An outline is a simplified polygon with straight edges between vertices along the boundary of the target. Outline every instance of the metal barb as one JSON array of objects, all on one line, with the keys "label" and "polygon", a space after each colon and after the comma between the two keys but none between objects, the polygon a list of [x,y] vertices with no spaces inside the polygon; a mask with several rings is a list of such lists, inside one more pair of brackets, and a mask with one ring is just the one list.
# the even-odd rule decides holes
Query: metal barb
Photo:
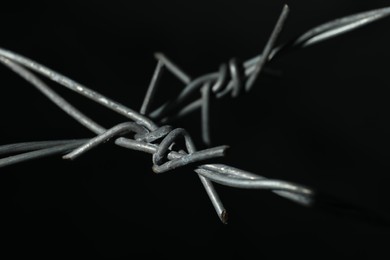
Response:
[{"label": "metal barb", "polygon": [[142,105],[140,111],[141,114],[144,115],[148,113],[149,111],[149,106],[152,102],[157,88],[158,82],[162,74],[163,68],[164,65],[163,65],[162,61],[158,61],[156,67],[155,71],[152,78],[149,86],[147,91]]},{"label": "metal barb", "polygon": [[286,5],[285,5],[279,18],[264,49],[262,54],[262,58],[254,65],[254,70],[246,83],[245,90],[249,92],[260,72],[269,58],[277,38],[279,35],[283,27],[285,21],[287,17],[289,10],[288,6]]}]

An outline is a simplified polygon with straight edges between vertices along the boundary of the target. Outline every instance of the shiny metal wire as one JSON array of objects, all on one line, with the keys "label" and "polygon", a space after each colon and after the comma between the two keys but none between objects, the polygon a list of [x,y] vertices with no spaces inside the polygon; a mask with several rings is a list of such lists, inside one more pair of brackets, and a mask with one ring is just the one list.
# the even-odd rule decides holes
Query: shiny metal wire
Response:
[{"label": "shiny metal wire", "polygon": [[[14,52],[0,48],[0,62],[30,83],[74,119],[97,135],[89,139],[55,140],[23,143],[0,146],[0,154],[7,157],[0,158],[0,167],[7,166],[29,160],[60,154],[66,159],[74,159],[97,146],[112,139],[116,145],[130,149],[152,154],[153,172],[160,173],[171,171],[184,166],[190,166],[198,175],[221,221],[227,223],[227,213],[214,187],[212,182],[232,187],[250,189],[266,189],[299,204],[308,206],[313,203],[315,193],[313,189],[289,181],[270,179],[223,164],[211,163],[215,158],[223,157],[228,146],[212,147],[198,151],[187,130],[162,124],[178,118],[202,107],[202,128],[204,142],[210,146],[209,123],[209,104],[211,95],[221,98],[230,93],[232,97],[237,97],[243,92],[248,92],[253,86],[260,73],[267,70],[266,65],[273,59],[289,51],[309,46],[390,15],[390,7],[375,10],[345,17],[319,26],[285,44],[273,47],[286,19],[289,9],[285,5],[262,54],[240,64],[232,58],[227,65],[221,64],[218,72],[206,74],[193,79],[163,54],[157,53],[158,62],[139,112],[129,108],[96,92],[49,68]],[[131,122],[125,122],[107,129],[88,117],[59,95],[41,80],[33,72],[37,73],[126,117]],[[153,111],[151,107],[163,69],[168,70],[187,86],[178,95]],[[177,150],[174,145],[181,137],[186,145]],[[186,103],[193,94],[201,93],[201,97],[191,103]]]},{"label": "shiny metal wire", "polygon": [[[113,101],[36,62],[9,51],[0,49],[0,62],[4,64],[36,87],[58,106],[82,124],[98,135],[88,141],[77,140],[78,144],[72,143],[63,144],[56,141],[49,141],[43,150],[37,143],[29,143],[30,146],[34,146],[36,151],[14,155],[4,158],[0,162],[0,167],[22,162],[24,158],[29,160],[46,156],[65,153],[71,150],[76,149],[64,156],[65,159],[73,159],[90,149],[116,136],[136,132],[135,139],[120,137],[114,140],[116,144],[127,148],[153,154],[153,171],[158,172],[165,172],[186,165],[223,156],[227,146],[223,146],[197,151],[188,133],[183,129],[173,129],[168,126],[159,127],[150,120],[137,112]],[[54,91],[25,67],[44,75],[63,85],[67,86],[72,90],[83,93],[83,95],[99,103],[103,104],[135,121],[118,125],[108,130],[104,128],[88,117],[83,114]],[[205,170],[197,172],[222,223],[227,223],[227,213],[211,181],[222,183],[227,183],[231,186],[246,188],[245,180],[250,181],[254,178],[247,178],[248,174],[241,170],[225,165],[203,164],[194,168]],[[258,181],[255,185],[251,184],[247,187],[262,189],[271,189],[277,194],[303,205],[311,205],[314,191],[304,186],[284,181],[276,181],[267,184],[268,180],[258,175]],[[177,152],[170,149],[171,144],[180,136],[184,137],[188,152]],[[162,157],[166,156],[168,161],[162,164]],[[153,143],[162,137],[160,145]]]}]

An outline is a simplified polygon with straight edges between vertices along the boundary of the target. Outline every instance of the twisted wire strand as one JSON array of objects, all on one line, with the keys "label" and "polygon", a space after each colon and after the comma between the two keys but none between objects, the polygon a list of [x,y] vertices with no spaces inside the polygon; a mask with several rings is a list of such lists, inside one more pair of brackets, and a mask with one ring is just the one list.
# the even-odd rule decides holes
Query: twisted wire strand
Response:
[{"label": "twisted wire strand", "polygon": [[[0,146],[0,155],[14,154],[22,152],[25,152],[37,150],[53,147],[58,145],[62,145],[76,141],[81,141],[78,139],[74,139],[76,140],[57,140],[53,141],[27,142],[13,144],[5,145]],[[87,140],[86,138],[85,141]]]},{"label": "twisted wire strand", "polygon": [[[132,141],[137,142],[139,146],[148,147],[142,151],[153,154],[153,170],[157,173],[165,172],[197,162],[224,156],[228,146],[220,146],[196,151],[195,147],[191,138],[185,130],[181,128],[177,128],[169,131],[166,135],[158,134],[159,138],[151,140],[155,141],[161,138],[160,144],[156,144],[143,141],[148,139],[147,135],[157,136],[154,132],[147,132],[143,138],[137,138]],[[198,166],[199,169],[203,169],[205,171],[199,171],[199,173],[214,181],[234,187],[245,188],[252,188],[271,189],[276,191],[293,192],[294,196],[299,194],[307,196],[313,195],[313,191],[303,186],[280,180],[269,180],[264,177],[222,164],[203,164]],[[115,137],[131,131],[140,134],[133,122],[126,122],[117,125],[100,135],[96,136],[63,157],[65,159],[74,159],[93,148]],[[171,150],[171,146],[179,137],[184,137],[185,143],[188,153],[182,150],[178,151]],[[166,125],[154,131],[159,132]],[[163,163],[165,157],[169,160]],[[133,145],[127,147],[133,149]],[[139,147],[135,150],[140,150]]]},{"label": "twisted wire strand", "polygon": [[[45,141],[48,143],[52,142],[51,146],[47,145],[46,147],[40,145],[41,142],[20,143],[19,146],[18,152],[24,152],[22,153],[6,157],[0,159],[0,168],[3,167],[16,164],[23,162],[55,155],[63,154],[63,153],[71,151],[86,142],[86,140],[82,139],[80,140],[70,140],[65,143],[59,144],[57,142],[59,141]],[[5,150],[9,145],[1,146],[0,145],[0,149]],[[2,154],[7,154],[10,150],[6,150],[8,152]],[[55,146],[54,143],[57,143]],[[37,147],[41,147],[37,149]]]},{"label": "twisted wire strand", "polygon": [[[275,47],[276,40],[282,29],[288,14],[289,10],[287,5],[285,5],[261,54],[242,63],[238,63],[234,58],[228,62],[228,66],[222,64],[217,72],[205,74],[193,79],[189,76],[177,65],[163,54],[159,53],[155,55],[158,61],[166,65],[168,70],[186,85],[182,91],[175,97],[149,113],[150,117],[162,123],[168,123],[185,116],[198,109],[202,109],[201,118],[202,137],[205,145],[211,145],[209,112],[204,112],[209,109],[212,98],[206,98],[203,87],[202,86],[207,84],[212,85],[210,94],[219,99],[225,97],[230,93],[232,98],[238,97],[243,92],[247,93],[252,89],[256,80],[270,62],[293,51],[305,48],[348,32],[359,28],[363,26],[384,18],[390,15],[390,7],[386,7],[359,13],[336,19],[313,28],[285,43]],[[194,95],[199,93],[200,88],[200,98],[188,104],[186,102]],[[243,75],[237,73],[243,70]]]}]

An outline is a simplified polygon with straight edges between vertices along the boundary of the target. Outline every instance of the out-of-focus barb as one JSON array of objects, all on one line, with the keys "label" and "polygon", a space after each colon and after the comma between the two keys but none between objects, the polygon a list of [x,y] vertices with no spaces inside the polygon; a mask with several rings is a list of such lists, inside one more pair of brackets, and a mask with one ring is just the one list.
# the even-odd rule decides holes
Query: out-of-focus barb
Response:
[{"label": "out-of-focus barb", "polygon": [[[212,98],[210,96],[220,99],[229,95],[233,98],[250,91],[261,74],[268,75],[275,75],[275,70],[267,67],[272,61],[293,51],[302,49],[343,34],[387,17],[390,15],[390,7],[381,8],[347,16],[333,20],[315,27],[285,43],[276,46],[276,41],[285,23],[289,10],[288,6],[285,5],[261,54],[239,64],[236,59],[230,59],[228,63],[220,66],[219,71],[202,75],[193,79],[176,64],[166,56],[160,53],[156,54],[155,56],[159,63],[165,64],[169,71],[186,85],[178,95],[152,111],[147,115],[161,123],[169,123],[187,115],[195,110],[202,109],[201,118],[202,135],[204,144],[210,145],[212,140],[210,122],[211,122],[209,109]],[[187,103],[195,95],[201,96],[193,102]],[[205,86],[211,86],[209,91]]]}]

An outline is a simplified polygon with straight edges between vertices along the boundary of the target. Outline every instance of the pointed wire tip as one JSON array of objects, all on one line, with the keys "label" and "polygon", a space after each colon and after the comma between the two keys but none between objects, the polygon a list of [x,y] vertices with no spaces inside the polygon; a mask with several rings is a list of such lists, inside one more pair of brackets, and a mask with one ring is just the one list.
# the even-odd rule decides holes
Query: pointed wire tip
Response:
[{"label": "pointed wire tip", "polygon": [[164,54],[161,52],[155,52],[154,55],[155,58],[159,60],[161,57],[164,57]]},{"label": "pointed wire tip", "polygon": [[220,219],[221,220],[223,224],[228,224],[228,214],[226,210],[223,210],[221,214],[219,215]]},{"label": "pointed wire tip", "polygon": [[222,153],[222,157],[225,157],[229,155],[230,153],[230,146],[228,145],[222,145],[222,149],[223,149]]},{"label": "pointed wire tip", "polygon": [[74,158],[71,153],[65,155],[64,156],[63,154],[62,159],[69,160],[73,160]]},{"label": "pointed wire tip", "polygon": [[284,18],[285,20],[285,18],[289,13],[290,9],[288,5],[286,3],[283,7],[282,11],[280,16]]},{"label": "pointed wire tip", "polygon": [[153,173],[157,174],[161,173],[158,171],[158,166],[154,165],[153,164],[152,169]]}]

